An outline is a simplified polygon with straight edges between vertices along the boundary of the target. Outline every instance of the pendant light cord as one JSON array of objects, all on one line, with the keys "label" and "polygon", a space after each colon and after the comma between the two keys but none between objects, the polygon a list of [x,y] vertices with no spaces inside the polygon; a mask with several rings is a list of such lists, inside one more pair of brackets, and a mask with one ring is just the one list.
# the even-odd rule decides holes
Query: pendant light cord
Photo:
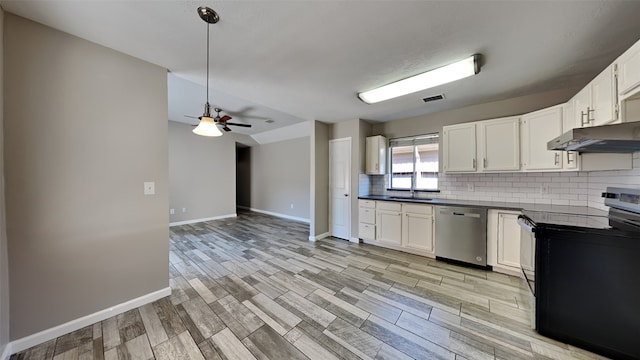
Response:
[{"label": "pendant light cord", "polygon": [[209,96],[209,35],[210,31],[209,27],[210,25],[207,21],[207,102],[208,104]]}]

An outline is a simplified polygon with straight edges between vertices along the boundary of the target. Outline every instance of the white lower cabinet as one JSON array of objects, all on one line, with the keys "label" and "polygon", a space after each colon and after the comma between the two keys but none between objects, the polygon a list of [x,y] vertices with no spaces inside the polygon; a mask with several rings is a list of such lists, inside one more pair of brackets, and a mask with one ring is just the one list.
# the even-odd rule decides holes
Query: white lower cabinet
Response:
[{"label": "white lower cabinet", "polygon": [[[425,256],[434,256],[434,222],[432,205],[383,201],[360,200],[360,208],[359,237],[368,243]],[[375,216],[371,216],[371,211],[375,209]]]},{"label": "white lower cabinet", "polygon": [[376,201],[376,225],[377,229],[376,236],[376,241],[390,244],[399,245],[401,244],[402,225],[402,214],[401,209],[402,205],[400,203],[392,202]]},{"label": "white lower cabinet", "polygon": [[489,210],[488,215],[488,223],[487,244],[488,264],[493,266],[494,270],[511,274],[519,275],[520,271],[520,239],[521,229],[517,222],[519,212],[503,210]]},{"label": "white lower cabinet", "polygon": [[422,251],[432,254],[434,253],[434,227],[433,206],[429,205],[425,205],[403,204],[402,244],[403,247]]},{"label": "white lower cabinet", "polygon": [[375,239],[376,218],[375,209],[376,202],[372,200],[359,200],[359,238],[371,240]]}]

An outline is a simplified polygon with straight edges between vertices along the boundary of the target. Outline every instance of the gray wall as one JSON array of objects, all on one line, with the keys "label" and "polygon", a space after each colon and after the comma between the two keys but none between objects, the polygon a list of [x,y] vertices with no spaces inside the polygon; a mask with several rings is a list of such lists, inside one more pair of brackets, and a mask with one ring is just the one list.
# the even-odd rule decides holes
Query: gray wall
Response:
[{"label": "gray wall", "polygon": [[251,147],[251,208],[282,214],[304,219],[309,219],[310,197],[310,137],[298,138]]},{"label": "gray wall", "polygon": [[461,123],[522,114],[566,102],[580,89],[570,88],[508,99],[499,101],[465,107],[457,109],[406,119],[374,124],[372,129],[374,134],[384,135],[388,138],[393,138],[437,132],[441,131],[443,126]]},{"label": "gray wall", "polygon": [[329,178],[328,174],[329,164],[329,139],[331,126],[315,120],[312,127],[312,133],[310,139],[310,185],[311,190],[310,211],[310,236],[313,237],[327,233],[329,230],[328,209],[329,201],[328,184]]},{"label": "gray wall", "polygon": [[3,40],[4,20],[4,13],[0,7],[0,356],[4,352],[5,348],[9,341],[9,288],[8,265],[6,229],[5,206],[4,166],[3,125],[4,114],[3,99],[3,68],[3,52],[4,44]]},{"label": "gray wall", "polygon": [[[10,293],[10,334],[12,340],[85,316],[169,286],[168,247],[167,86],[166,69],[10,14],[6,14],[4,35],[5,95],[4,117],[7,233],[8,238]],[[143,196],[144,181],[155,181],[156,195]]]},{"label": "gray wall", "polygon": [[[253,140],[245,135],[226,133],[220,137],[210,137],[198,136],[192,132],[193,126],[169,120],[169,207],[175,209],[175,214],[170,216],[171,222],[189,221],[236,214],[236,141],[253,145]],[[186,207],[186,213],[181,212]]]}]

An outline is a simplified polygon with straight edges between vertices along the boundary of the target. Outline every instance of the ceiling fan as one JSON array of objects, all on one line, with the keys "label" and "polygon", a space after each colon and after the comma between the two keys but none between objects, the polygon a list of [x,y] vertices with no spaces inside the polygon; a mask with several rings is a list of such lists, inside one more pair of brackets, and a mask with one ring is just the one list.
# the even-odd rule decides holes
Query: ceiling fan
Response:
[{"label": "ceiling fan", "polygon": [[[214,117],[214,121],[216,125],[221,126],[223,130],[229,132],[232,130],[226,125],[234,126],[251,128],[253,126],[249,124],[227,122],[233,118],[226,114],[222,116],[220,114],[223,110],[219,108],[214,108],[215,113],[216,111],[216,116]],[[185,117],[201,119],[201,117],[198,117],[185,115]],[[197,126],[196,124],[192,126]]]}]

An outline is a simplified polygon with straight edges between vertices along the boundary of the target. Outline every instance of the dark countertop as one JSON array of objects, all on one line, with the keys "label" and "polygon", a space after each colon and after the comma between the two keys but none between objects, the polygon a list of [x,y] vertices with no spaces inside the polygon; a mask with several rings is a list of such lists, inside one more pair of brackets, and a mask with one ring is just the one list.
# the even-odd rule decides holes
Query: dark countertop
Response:
[{"label": "dark countertop", "polygon": [[479,207],[490,209],[500,209],[518,211],[522,211],[524,215],[536,223],[536,226],[565,226],[598,229],[610,229],[607,212],[603,210],[584,206],[568,206],[522,203],[497,202],[487,201],[461,200],[455,199],[432,199],[406,198],[376,195],[367,195],[357,197],[360,199],[385,201],[406,202],[426,204],[442,206],[456,206]]}]

